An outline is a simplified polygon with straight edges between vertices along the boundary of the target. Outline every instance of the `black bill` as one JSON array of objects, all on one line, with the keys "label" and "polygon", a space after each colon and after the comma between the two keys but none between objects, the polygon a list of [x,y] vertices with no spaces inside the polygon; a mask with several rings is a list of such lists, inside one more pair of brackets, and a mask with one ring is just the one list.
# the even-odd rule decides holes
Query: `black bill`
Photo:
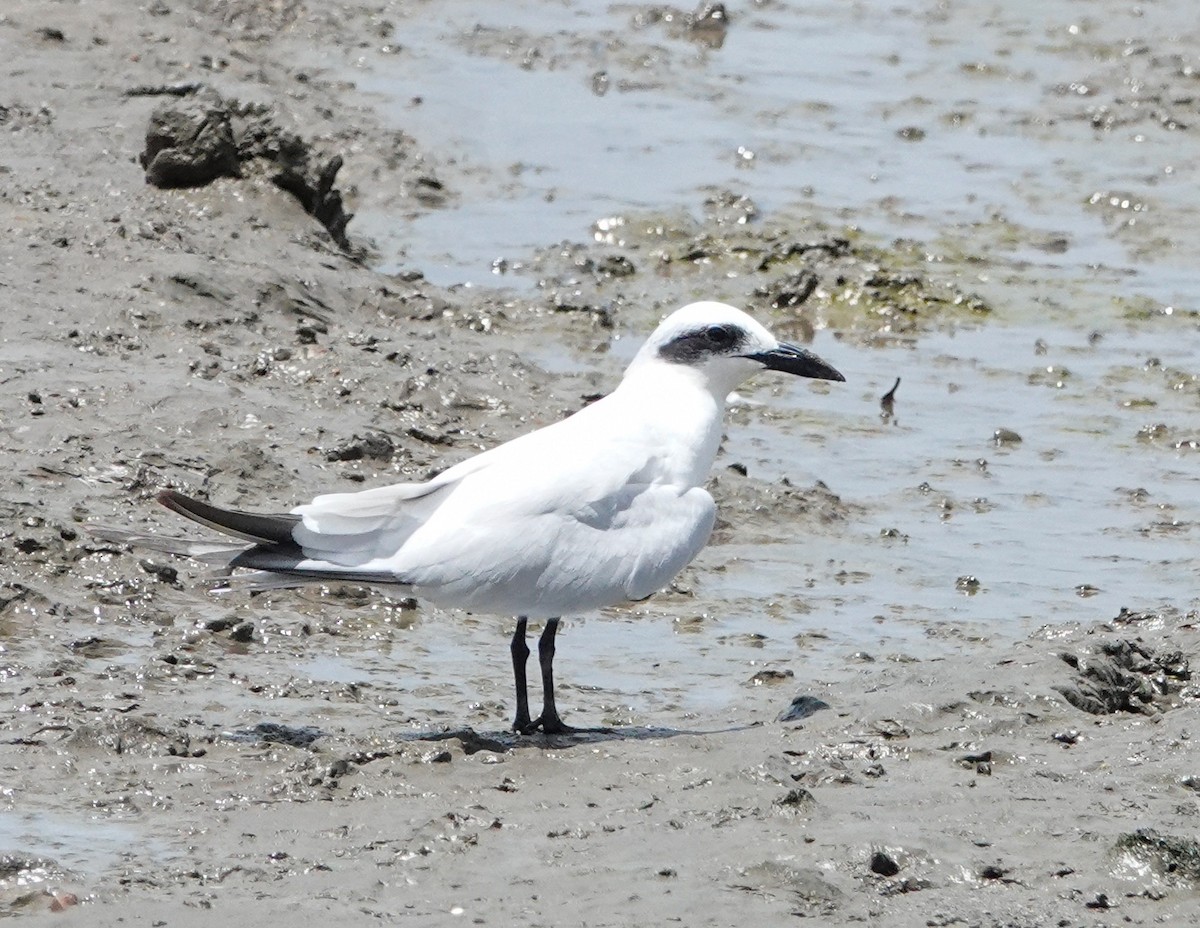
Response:
[{"label": "black bill", "polygon": [[781,342],[774,350],[744,356],[762,364],[769,369],[810,378],[834,381],[845,381],[845,377],[838,371],[814,353],[804,348]]}]

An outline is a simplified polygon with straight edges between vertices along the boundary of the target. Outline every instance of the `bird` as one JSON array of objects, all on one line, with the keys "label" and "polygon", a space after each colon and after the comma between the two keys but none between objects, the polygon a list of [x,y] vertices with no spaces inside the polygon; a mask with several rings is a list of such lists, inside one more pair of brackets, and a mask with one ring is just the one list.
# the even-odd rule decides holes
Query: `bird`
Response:
[{"label": "bird", "polygon": [[[705,547],[714,526],[717,505],[704,486],[718,451],[728,395],[743,381],[764,370],[829,381],[845,381],[841,373],[809,349],[780,341],[744,311],[723,303],[702,300],[677,309],[659,324],[636,354],[614,391],[563,419],[461,461],[428,480],[322,495],[283,514],[261,514],[221,508],[167,488],[156,497],[165,508],[233,539],[237,543],[201,543],[180,539],[158,539],[159,548],[221,561],[243,590],[275,589],[315,582],[343,581],[396,590],[445,608],[517,617],[510,646],[516,703],[513,732],[557,734],[579,731],[564,723],[556,707],[553,664],[561,618],[647,598],[665,587]],[[545,621],[538,643],[543,699],[540,715],[531,717],[527,688],[527,624],[532,619]],[[125,540],[154,544],[157,537],[124,533]]]}]

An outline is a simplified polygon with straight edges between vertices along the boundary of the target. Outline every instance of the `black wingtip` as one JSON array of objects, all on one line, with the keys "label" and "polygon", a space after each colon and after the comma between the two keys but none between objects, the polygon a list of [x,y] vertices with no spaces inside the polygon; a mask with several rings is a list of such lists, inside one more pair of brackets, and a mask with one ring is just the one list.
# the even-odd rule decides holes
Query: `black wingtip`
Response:
[{"label": "black wingtip", "polygon": [[166,508],[191,520],[220,532],[262,544],[293,544],[292,531],[300,517],[292,514],[266,515],[223,509],[189,497],[177,491],[167,489],[159,492],[156,497],[157,501]]},{"label": "black wingtip", "polygon": [[184,505],[184,501],[189,501],[189,498],[173,490],[165,489],[159,492],[156,496],[156,501],[168,509],[181,515],[187,516],[188,514]]}]

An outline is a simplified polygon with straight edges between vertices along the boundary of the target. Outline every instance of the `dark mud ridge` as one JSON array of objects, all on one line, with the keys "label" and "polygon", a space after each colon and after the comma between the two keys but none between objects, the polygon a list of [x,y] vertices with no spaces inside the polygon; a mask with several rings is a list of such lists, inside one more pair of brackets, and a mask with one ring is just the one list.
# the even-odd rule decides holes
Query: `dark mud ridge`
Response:
[{"label": "dark mud ridge", "polygon": [[273,183],[296,197],[305,210],[324,226],[335,243],[348,254],[356,252],[345,233],[353,214],[345,212],[342,195],[333,185],[344,161],[340,155],[320,156],[303,138],[279,127],[271,107],[228,99],[201,83],[158,87],[138,87],[129,92],[133,95],[163,94],[169,96],[151,114],[146,132],[145,147],[139,158],[148,182],[160,188],[204,186],[221,177],[238,178],[257,170],[265,170]]}]

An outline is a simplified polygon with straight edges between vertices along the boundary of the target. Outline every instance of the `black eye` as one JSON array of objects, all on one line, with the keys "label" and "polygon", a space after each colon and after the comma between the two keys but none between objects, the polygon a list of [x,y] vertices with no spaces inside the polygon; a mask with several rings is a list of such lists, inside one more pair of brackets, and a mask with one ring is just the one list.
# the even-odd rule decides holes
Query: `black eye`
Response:
[{"label": "black eye", "polygon": [[732,327],[723,325],[711,325],[706,328],[705,332],[705,336],[708,341],[715,346],[722,348],[726,348],[731,346],[738,340],[738,333]]}]

